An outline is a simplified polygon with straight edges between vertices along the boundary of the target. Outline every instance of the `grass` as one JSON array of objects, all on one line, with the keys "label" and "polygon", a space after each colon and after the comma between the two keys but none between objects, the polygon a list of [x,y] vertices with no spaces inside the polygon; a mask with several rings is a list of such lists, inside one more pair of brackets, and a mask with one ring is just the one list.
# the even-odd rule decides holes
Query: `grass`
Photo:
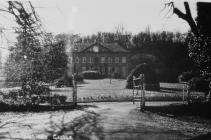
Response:
[{"label": "grass", "polygon": [[[126,101],[132,101],[132,89],[125,89],[126,81],[127,80],[119,79],[112,79],[110,82],[110,79],[99,79],[97,80],[84,80],[84,82],[77,85],[78,86],[77,90],[77,94],[78,102],[107,102]],[[182,85],[177,83],[160,83],[161,88],[160,92],[156,91],[146,91],[146,101],[182,101],[183,97],[182,89]],[[51,86],[51,90],[52,95],[56,94],[63,95],[67,96],[67,101],[70,102],[72,101],[72,87],[55,88],[55,86]],[[192,98],[194,98],[198,100],[202,100],[204,97],[203,93],[195,92],[191,92]],[[1,89],[2,93],[8,93],[9,90],[16,90],[20,87],[17,87],[13,88],[3,88]],[[1,99],[1,94],[0,97]]]},{"label": "grass", "polygon": [[[117,79],[113,79],[112,78],[111,83],[109,79],[100,79],[98,80],[85,80],[83,84],[78,84],[77,93],[78,101],[81,102],[100,102],[121,101],[132,101],[132,89],[125,89],[126,81],[127,80]],[[182,88],[181,84],[174,83],[176,84],[161,83],[161,87],[165,87],[167,90],[168,88],[171,90],[159,91],[161,92],[155,91],[146,91],[146,100],[149,101],[182,101],[183,96],[182,92]],[[69,87],[63,88],[58,88],[52,87],[52,94],[59,94],[66,95],[70,102],[72,99],[72,88],[67,88]],[[204,97],[203,93],[196,92],[192,92],[191,94],[193,98],[199,99],[200,100]],[[177,89],[173,92],[172,89]]]}]

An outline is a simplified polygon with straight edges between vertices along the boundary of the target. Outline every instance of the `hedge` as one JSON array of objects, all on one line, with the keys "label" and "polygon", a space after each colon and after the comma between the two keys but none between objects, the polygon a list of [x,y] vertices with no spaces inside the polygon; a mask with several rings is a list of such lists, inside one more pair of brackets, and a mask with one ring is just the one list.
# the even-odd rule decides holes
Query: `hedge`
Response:
[{"label": "hedge", "polygon": [[127,78],[126,88],[132,89],[133,87],[133,76],[138,77],[140,74],[144,74],[144,78],[146,87],[145,86],[146,90],[159,90],[160,88],[159,82],[157,76],[155,72],[148,64],[145,63],[137,65],[133,70],[132,70]]}]

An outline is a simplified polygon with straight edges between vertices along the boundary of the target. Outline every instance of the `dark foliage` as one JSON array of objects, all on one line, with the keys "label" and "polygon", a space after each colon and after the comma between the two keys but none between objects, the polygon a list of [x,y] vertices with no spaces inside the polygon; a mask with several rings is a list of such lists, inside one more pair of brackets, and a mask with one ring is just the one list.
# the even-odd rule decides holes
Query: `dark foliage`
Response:
[{"label": "dark foliage", "polygon": [[49,86],[42,82],[36,83],[35,83],[32,85],[31,86],[28,82],[24,84],[23,85],[22,89],[18,90],[13,90],[8,93],[3,94],[3,99],[7,100],[9,103],[10,104],[15,104],[28,105],[32,105],[42,103],[48,102],[50,98],[50,90]]},{"label": "dark foliage", "polygon": [[[187,117],[187,116],[191,116],[191,117],[196,116],[211,119],[211,115],[210,111],[207,111],[206,109],[211,107],[211,102],[194,102],[196,103],[186,104],[173,104],[169,106],[165,105],[166,106],[150,106],[146,107],[146,110],[154,113],[158,113],[158,114],[166,116],[170,116],[170,115],[175,118],[181,119],[181,117],[186,116],[184,119],[189,119],[186,121],[190,121],[190,117]],[[195,119],[194,122],[197,121],[201,121]]]},{"label": "dark foliage", "polygon": [[66,102],[67,96],[62,95],[58,95],[56,94],[52,96],[51,99],[51,103],[55,105],[59,105],[67,103]]},{"label": "dark foliage", "polygon": [[182,74],[178,76],[178,81],[181,82],[187,82],[193,78],[194,77],[199,76],[199,73],[191,71],[186,71],[188,72],[183,72]]},{"label": "dark foliage", "polygon": [[205,78],[199,77],[195,77],[190,80],[189,81],[190,85],[190,89],[195,91],[199,91],[203,92],[207,95],[210,89],[209,88],[209,81],[204,79]]},{"label": "dark foliage", "polygon": [[[1,94],[3,95],[3,100],[0,100],[0,107],[1,105],[0,111],[41,111],[48,110],[48,111],[52,109],[52,105],[60,105],[58,106],[66,105],[67,102],[66,101],[67,97],[63,95],[58,95],[56,94],[52,96],[49,94],[45,94],[38,96],[37,96],[34,94],[29,97],[30,96],[26,96],[22,90],[13,90],[15,91],[11,91],[7,94],[5,93]],[[41,103],[45,103],[45,105],[41,105]],[[61,108],[62,110],[62,107]]]},{"label": "dark foliage", "polygon": [[196,18],[198,28],[200,33],[206,36],[209,36],[210,38],[211,34],[211,25],[210,27],[211,23],[211,3],[207,2],[198,2],[197,5],[197,20]]},{"label": "dark foliage", "polygon": [[67,70],[67,64],[68,58],[66,52],[65,44],[66,45],[64,40],[62,41],[60,41],[52,45],[50,45],[48,49],[49,49],[48,52],[45,57],[46,57],[46,63],[45,63],[47,68],[45,69],[47,69],[45,73],[46,79],[47,81],[51,81],[50,82],[63,76],[65,71]]},{"label": "dark foliage", "polygon": [[146,86],[146,90],[159,90],[160,86],[159,87],[159,82],[157,78],[157,76],[155,72],[148,64],[144,63],[145,64],[140,64],[138,65],[132,70],[127,78],[126,88],[133,88],[133,76],[137,77],[141,74],[144,74],[145,82]]},{"label": "dark foliage", "polygon": [[178,33],[167,32],[163,31],[164,32],[141,32],[133,37],[132,39],[134,46],[131,48],[129,48],[133,53],[141,56],[142,57],[133,58],[131,62],[131,66],[132,68],[141,63],[146,63],[150,64],[151,67],[157,71],[158,71],[158,79],[162,82],[177,82],[178,76],[180,74],[185,71],[187,71],[193,69],[193,63],[189,57],[188,54],[188,47],[185,42],[185,40],[186,36],[182,34]]},{"label": "dark foliage", "polygon": [[192,16],[188,2],[184,2],[185,9],[185,13],[179,10],[178,8],[174,7],[174,3],[172,3],[173,5],[173,12],[180,18],[186,21],[189,25],[192,31],[188,34],[186,43],[187,42],[189,49],[189,55],[191,59],[192,59],[200,72],[200,76],[210,81],[211,73],[211,61],[210,57],[211,51],[211,42],[210,44],[211,30],[210,26],[211,20],[211,16],[210,12],[211,7],[211,3],[203,2],[198,2],[197,5],[197,17],[195,21],[194,20]]},{"label": "dark foliage", "polygon": [[189,48],[189,55],[190,57],[194,62],[199,72],[200,70],[200,75],[206,79],[210,79],[211,73],[211,58],[210,60],[211,54],[211,39],[208,37],[202,35],[198,36],[196,36],[190,33],[188,36],[187,40]]},{"label": "dark foliage", "polygon": [[130,39],[132,38],[132,34],[130,33],[125,32],[121,30],[122,31],[118,30],[115,32],[98,32],[97,34],[89,35],[84,37],[80,37],[77,42],[80,43],[84,42],[85,43],[94,43],[95,41],[107,43],[112,43],[116,42],[120,44],[122,46],[126,48],[128,47],[128,44],[130,44]]}]

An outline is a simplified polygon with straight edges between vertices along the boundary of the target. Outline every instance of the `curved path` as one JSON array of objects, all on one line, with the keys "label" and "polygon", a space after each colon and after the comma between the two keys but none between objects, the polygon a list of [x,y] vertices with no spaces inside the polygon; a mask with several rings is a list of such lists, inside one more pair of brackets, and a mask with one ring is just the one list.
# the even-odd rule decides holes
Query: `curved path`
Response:
[{"label": "curved path", "polygon": [[[103,139],[108,140],[143,140],[176,140],[187,139],[201,135],[211,132],[211,125],[205,126],[199,123],[188,122],[182,121],[168,117],[162,116],[149,112],[140,112],[138,107],[138,103],[134,105],[131,103],[95,103],[96,107],[90,108],[86,111],[87,113],[81,117],[78,118],[73,121],[74,123],[66,127],[64,131],[60,134],[68,135],[72,135],[76,139],[86,139],[99,140]],[[158,105],[160,104],[154,103],[148,103],[148,105]]]}]

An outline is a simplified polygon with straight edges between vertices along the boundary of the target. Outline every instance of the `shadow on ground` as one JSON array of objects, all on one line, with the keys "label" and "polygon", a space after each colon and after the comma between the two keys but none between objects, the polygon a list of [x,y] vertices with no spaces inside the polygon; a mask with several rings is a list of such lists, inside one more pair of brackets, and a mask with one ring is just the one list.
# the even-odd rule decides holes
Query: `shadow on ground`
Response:
[{"label": "shadow on ground", "polygon": [[211,112],[209,110],[211,107],[211,103],[209,102],[202,102],[200,103],[182,104],[175,104],[160,106],[148,106],[147,105],[146,110],[152,112],[152,113],[156,113],[160,115],[171,117],[180,117],[184,116],[198,117],[207,118],[205,119],[211,120]]},{"label": "shadow on ground", "polygon": [[[50,122],[51,128],[45,131],[49,134],[48,136],[48,140],[53,140],[56,138],[54,137],[61,136],[70,137],[75,140],[79,140],[83,139],[87,140],[98,139],[103,140],[104,138],[103,130],[102,126],[99,125],[99,121],[101,120],[101,116],[98,114],[92,111],[88,111],[83,108],[79,108],[82,110],[86,112],[87,113],[81,116],[82,117],[77,118],[70,122],[65,122],[65,116],[63,116],[63,118],[61,122],[59,122],[59,124],[52,121]],[[52,119],[51,117],[50,119]]]},{"label": "shadow on ground", "polygon": [[211,140],[211,133],[209,133],[207,134],[198,136],[194,138],[190,139],[191,140]]},{"label": "shadow on ground", "polygon": [[[91,134],[92,130],[93,131],[101,133],[101,128],[97,125],[100,118],[101,117],[97,114],[91,111],[87,111],[87,108],[98,108],[97,106],[93,105],[79,105],[75,108],[68,109],[60,109],[65,112],[65,113],[62,117],[62,120],[60,121],[55,120],[54,115],[54,111],[50,110],[49,109],[46,113],[50,113],[49,111],[53,114],[49,117],[50,123],[50,127],[46,131],[49,135],[48,139],[53,139],[53,135],[57,135],[57,136],[65,134],[63,135],[68,136],[68,135],[72,136],[75,139],[88,139]],[[2,129],[6,129],[11,126],[16,126],[20,128],[26,128],[31,131],[31,135],[34,137],[38,135],[40,133],[36,133],[31,125],[32,124],[25,124],[20,122],[12,121],[4,122],[4,123],[0,121],[0,130]],[[30,138],[20,138],[20,136],[24,136],[26,134],[20,135],[22,134],[18,135],[11,134],[14,132],[7,131],[3,131],[1,132],[0,133],[0,139],[10,139],[27,140]],[[72,121],[64,117],[66,116],[66,112],[72,111],[74,110],[81,110],[87,112],[79,118],[75,119]],[[100,139],[104,138],[100,134],[96,133],[95,136],[100,138]],[[85,124],[90,124],[90,126],[85,126]],[[33,112],[31,111],[32,114]],[[43,111],[38,111],[41,112]],[[26,112],[29,113],[30,113],[30,112]]]}]

